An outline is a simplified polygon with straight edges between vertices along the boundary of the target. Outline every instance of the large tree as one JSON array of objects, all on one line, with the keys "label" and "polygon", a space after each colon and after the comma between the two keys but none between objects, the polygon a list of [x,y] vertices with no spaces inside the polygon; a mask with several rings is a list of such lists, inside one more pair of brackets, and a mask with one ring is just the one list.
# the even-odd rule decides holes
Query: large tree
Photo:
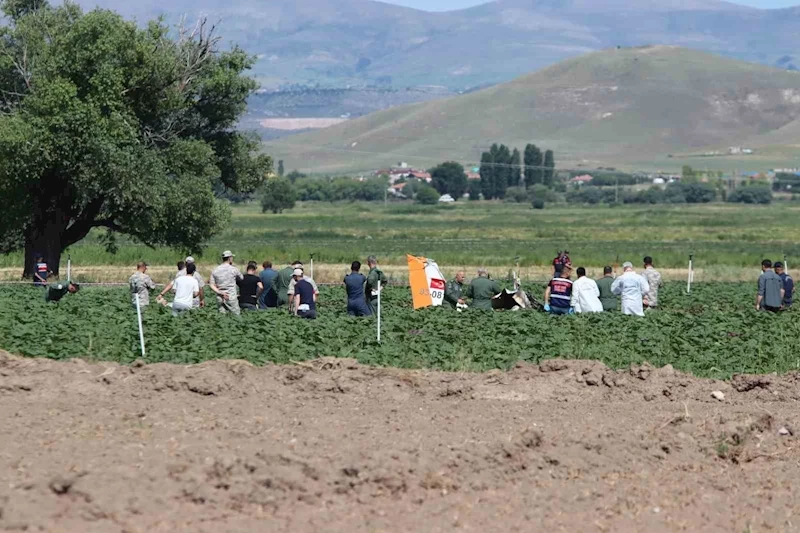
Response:
[{"label": "large tree", "polygon": [[31,275],[35,253],[42,254],[57,273],[62,251],[99,227],[112,235],[121,233],[149,246],[166,245],[188,251],[200,251],[204,241],[222,229],[229,219],[229,209],[214,195],[214,188],[248,194],[257,188],[271,171],[271,159],[257,154],[258,140],[234,130],[256,82],[244,75],[255,59],[238,48],[220,52],[214,30],[201,21],[192,28],[179,27],[173,32],[159,20],[142,29],[111,11],[97,10],[85,13],[74,3],[52,6],[45,0],[5,0],[1,5],[8,18],[0,33],[0,193],[7,201],[0,213],[0,253],[25,249],[25,275]]},{"label": "large tree", "polygon": [[493,198],[494,190],[494,173],[493,158],[491,152],[483,152],[481,158],[479,170],[480,176],[480,188],[483,195],[484,199],[488,200]]},{"label": "large tree", "polygon": [[527,144],[524,152],[525,178],[525,186],[530,187],[536,184],[540,184],[544,182],[543,159],[543,155],[540,149],[535,144]]},{"label": "large tree", "polygon": [[498,149],[494,157],[495,169],[494,198],[505,198],[505,192],[509,185],[511,174],[511,153],[507,145],[501,144]]},{"label": "large tree", "polygon": [[544,157],[543,163],[544,169],[543,182],[547,187],[552,188],[554,184],[555,172],[555,167],[554,152],[551,150],[546,150]]},{"label": "large tree", "polygon": [[511,157],[511,163],[510,171],[509,186],[518,187],[521,181],[521,155],[518,149],[514,147]]},{"label": "large tree", "polygon": [[458,162],[450,161],[441,164],[430,170],[433,187],[441,194],[449,194],[456,200],[460,199],[467,190],[467,178],[462,165]]}]

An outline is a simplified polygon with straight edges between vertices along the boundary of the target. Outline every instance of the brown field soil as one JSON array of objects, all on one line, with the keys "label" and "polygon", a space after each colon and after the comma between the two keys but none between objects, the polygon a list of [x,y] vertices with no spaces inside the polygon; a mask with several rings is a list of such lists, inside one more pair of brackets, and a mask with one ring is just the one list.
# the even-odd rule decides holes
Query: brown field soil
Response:
[{"label": "brown field soil", "polygon": [[[370,368],[346,359],[328,359],[294,365],[257,367],[238,361],[218,361],[191,366],[65,362],[19,358],[0,352],[0,531],[125,532],[332,531],[336,532],[425,531],[685,531],[689,532],[796,531],[800,528],[800,448],[795,431],[800,430],[800,374],[734,377],[729,383],[701,380],[664,368],[643,366],[615,372],[593,361],[547,361],[538,366],[520,365],[508,373],[462,374]],[[711,396],[715,390],[725,394],[721,401]]]},{"label": "brown field soil", "polygon": [[[82,278],[93,282],[110,283],[126,283],[128,279],[135,269],[135,265],[128,268],[119,266],[99,265],[73,267],[72,278],[78,280]],[[729,267],[709,270],[695,269],[694,282],[730,282],[751,281],[756,284],[760,270],[751,268]],[[350,264],[318,264],[314,265],[314,279],[319,283],[327,284],[334,283],[341,284],[343,277],[349,272]],[[520,275],[523,280],[543,281],[551,277],[551,267],[546,266],[520,268]],[[149,267],[148,273],[156,283],[167,283],[175,272],[175,266],[154,265]],[[380,264],[381,269],[393,280],[400,282],[408,282],[408,268],[406,264],[400,265]],[[478,266],[447,266],[439,265],[447,279],[454,277],[457,270],[464,269],[468,280],[475,276]],[[670,281],[686,281],[688,269],[659,269],[664,279]],[[19,282],[22,268],[0,268],[0,282]],[[503,279],[508,277],[509,268],[496,267],[489,270],[494,279]],[[199,263],[198,270],[207,279],[216,265],[209,263]],[[594,278],[602,277],[602,268],[587,268],[587,274]],[[247,265],[237,264],[238,268],[243,271]],[[620,266],[618,274],[623,273]]]}]

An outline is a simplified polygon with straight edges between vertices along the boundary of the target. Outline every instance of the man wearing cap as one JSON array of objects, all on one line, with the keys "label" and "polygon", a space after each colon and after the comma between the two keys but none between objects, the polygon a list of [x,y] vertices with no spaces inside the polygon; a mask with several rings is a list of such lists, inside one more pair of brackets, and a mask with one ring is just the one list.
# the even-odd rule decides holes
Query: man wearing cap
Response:
[{"label": "man wearing cap", "polygon": [[240,311],[237,295],[237,280],[243,279],[243,275],[233,264],[234,255],[230,251],[226,250],[222,255],[222,262],[212,273],[209,282],[210,289],[217,295],[218,308],[221,313],[228,313],[239,315]]},{"label": "man wearing cap", "polygon": [[773,269],[771,260],[766,259],[762,261],[762,274],[759,279],[758,284],[758,290],[756,304],[756,310],[760,310],[777,313],[781,310],[785,296],[785,291],[783,281]]},{"label": "man wearing cap", "polygon": [[137,265],[137,270],[129,279],[129,286],[131,295],[132,305],[135,307],[137,303],[137,297],[138,295],[139,306],[143,308],[149,305],[150,301],[150,291],[155,289],[156,287],[150,276],[146,274],[148,266],[144,261],[140,261]]},{"label": "man wearing cap", "polygon": [[488,277],[488,270],[482,267],[477,270],[478,277],[472,280],[466,290],[464,296],[472,299],[470,306],[471,309],[475,309],[489,311],[493,311],[492,300],[496,295],[502,291],[498,283]]},{"label": "man wearing cap", "polygon": [[298,268],[293,271],[293,279],[295,282],[292,305],[293,313],[301,318],[310,319],[316,319],[316,309],[317,293],[312,285],[303,277],[303,270]]},{"label": "man wearing cap", "polygon": [[[292,310],[294,305],[294,301],[295,289],[296,281],[293,276],[291,280],[287,289],[287,295],[289,300],[290,306],[290,311]],[[319,297],[319,291],[317,285],[312,278],[303,274],[303,279],[311,285],[313,289],[316,296]],[[294,265],[294,269],[293,272],[298,269],[304,272],[304,266],[302,262],[296,261]]]},{"label": "man wearing cap", "polygon": [[621,296],[622,308],[622,312],[627,315],[644,316],[644,300],[645,296],[650,290],[649,284],[645,278],[635,272],[631,262],[626,262],[622,264],[624,273],[613,281],[612,286],[612,292],[617,295]]},{"label": "man wearing cap", "polygon": [[654,268],[652,257],[648,256],[643,258],[644,268],[642,275],[647,281],[649,286],[649,290],[646,294],[644,304],[646,309],[654,309],[658,307],[659,303],[658,295],[659,291],[659,288],[663,286],[663,282],[661,274]]},{"label": "man wearing cap", "polygon": [[205,285],[202,275],[196,270],[196,265],[195,260],[192,256],[188,256],[185,260],[183,268],[178,271],[176,277],[185,276],[187,272],[187,266],[190,264],[195,264],[195,268],[192,276],[198,283],[199,289],[199,296],[194,298],[193,301],[192,307],[196,309],[197,308],[205,307],[205,301],[203,289]]},{"label": "man wearing cap", "polygon": [[295,268],[302,268],[302,264],[299,260],[279,271],[273,280],[271,289],[275,291],[277,298],[277,307],[287,306],[289,303],[288,290],[289,286],[293,279],[293,272]]},{"label": "man wearing cap", "polygon": [[790,309],[793,303],[794,284],[793,280],[789,274],[785,272],[784,264],[781,262],[775,262],[774,267],[775,273],[780,277],[783,282],[784,295],[783,300],[783,309]]},{"label": "man wearing cap", "polygon": [[612,292],[611,288],[614,281],[613,270],[611,266],[604,266],[604,276],[596,281],[596,283],[600,292],[600,300],[603,306],[603,311],[611,311],[618,310],[619,306],[619,298]]},{"label": "man wearing cap", "polygon": [[367,276],[367,280],[365,286],[365,295],[368,306],[372,315],[377,315],[377,311],[378,291],[387,284],[387,280],[385,274],[379,269],[376,256],[370,255],[367,260],[367,264],[370,270]]}]

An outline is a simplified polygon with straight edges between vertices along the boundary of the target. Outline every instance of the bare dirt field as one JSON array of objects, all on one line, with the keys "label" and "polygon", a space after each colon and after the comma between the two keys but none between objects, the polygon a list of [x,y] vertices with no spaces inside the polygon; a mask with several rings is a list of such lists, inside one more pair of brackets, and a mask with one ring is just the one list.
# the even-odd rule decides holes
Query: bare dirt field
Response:
[{"label": "bare dirt field", "polygon": [[639,367],[616,372],[592,361],[547,361],[538,366],[522,365],[507,373],[457,374],[362,367],[345,358],[259,368],[237,361],[221,361],[192,366],[103,364],[26,359],[0,354],[0,531],[109,532],[344,531],[688,531],[751,532],[800,530],[800,449],[795,431],[800,430],[800,373],[783,376],[735,376],[729,383],[700,380],[666,368]]}]

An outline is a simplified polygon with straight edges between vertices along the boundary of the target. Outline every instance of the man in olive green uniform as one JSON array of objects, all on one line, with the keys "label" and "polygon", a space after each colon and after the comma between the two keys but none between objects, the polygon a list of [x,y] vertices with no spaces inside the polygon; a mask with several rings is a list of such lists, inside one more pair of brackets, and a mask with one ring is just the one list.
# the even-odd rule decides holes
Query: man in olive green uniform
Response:
[{"label": "man in olive green uniform", "polygon": [[291,265],[286,267],[278,272],[277,276],[274,277],[272,287],[273,290],[277,296],[277,307],[280,308],[288,306],[289,302],[288,289],[293,280],[293,273],[295,269],[295,265],[302,265],[301,261],[296,261]]},{"label": "man in olive green uniform", "polygon": [[612,272],[612,268],[609,265],[604,268],[604,275],[605,276],[595,281],[600,292],[599,298],[602,304],[604,311],[613,311],[619,309],[620,305],[618,296],[613,293],[611,289],[614,279]]},{"label": "man in olive green uniform", "polygon": [[387,280],[385,274],[378,268],[377,259],[374,255],[368,257],[367,262],[369,270],[365,287],[365,296],[369,307],[373,315],[377,315],[378,290],[387,284]]},{"label": "man in olive green uniform", "polygon": [[464,290],[465,272],[463,271],[457,271],[455,278],[447,283],[444,298],[444,300],[448,307],[455,309],[458,304],[463,304],[464,302],[462,295]]},{"label": "man in olive green uniform", "polygon": [[233,264],[234,254],[227,250],[222,253],[222,263],[214,269],[209,280],[209,288],[217,295],[218,309],[223,314],[229,313],[236,315],[240,315],[240,308],[238,304],[237,284],[236,280],[242,280],[243,276],[239,270]]},{"label": "man in olive green uniform", "polygon": [[470,308],[489,311],[493,310],[492,305],[492,298],[503,290],[496,281],[489,279],[488,272],[484,267],[477,270],[478,277],[472,280],[465,293],[465,297],[473,299]]}]

